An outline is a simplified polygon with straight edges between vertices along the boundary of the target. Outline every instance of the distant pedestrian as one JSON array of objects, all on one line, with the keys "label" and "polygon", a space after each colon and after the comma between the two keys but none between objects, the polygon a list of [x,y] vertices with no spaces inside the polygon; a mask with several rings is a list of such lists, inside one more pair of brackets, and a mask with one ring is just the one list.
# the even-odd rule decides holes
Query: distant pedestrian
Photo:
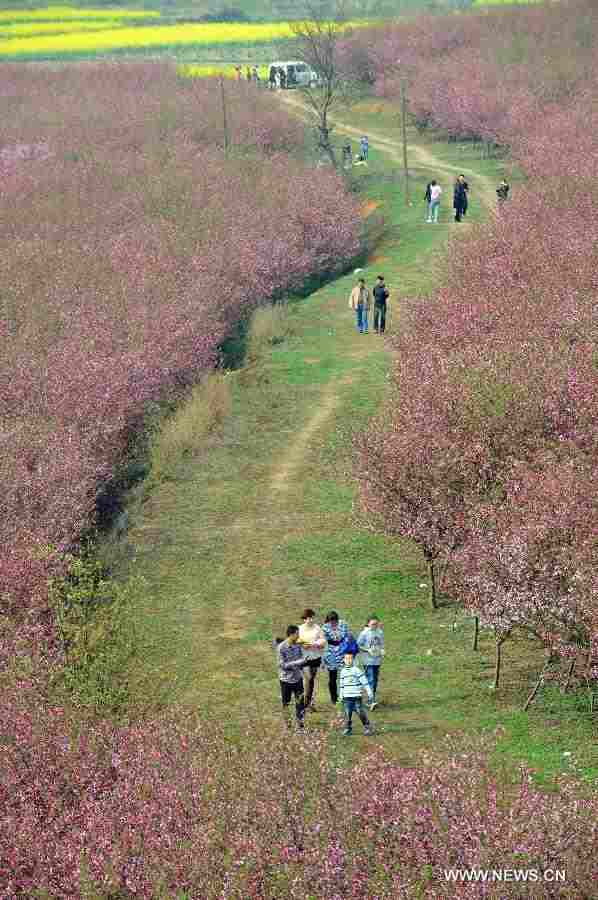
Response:
[{"label": "distant pedestrian", "polygon": [[427,221],[430,221],[430,214],[431,192],[431,184],[433,183],[429,182],[426,187],[425,195],[424,198],[426,203],[427,213]]},{"label": "distant pedestrian", "polygon": [[280,83],[280,88],[282,89],[286,89],[287,83],[287,77],[284,68],[279,69]]},{"label": "distant pedestrian", "polygon": [[260,80],[258,71],[257,66],[254,65],[252,68],[252,79],[255,84],[258,85]]},{"label": "distant pedestrian", "polygon": [[455,210],[455,221],[459,223],[466,214],[468,206],[468,194],[469,186],[463,175],[459,175],[454,186],[454,199],[453,206]]},{"label": "distant pedestrian", "polygon": [[438,223],[438,218],[440,203],[440,197],[442,193],[442,189],[434,179],[429,186],[429,196],[430,198],[429,202],[427,223]]},{"label": "distant pedestrian", "polygon": [[325,622],[322,628],[327,645],[323,660],[329,676],[329,690],[331,702],[335,705],[338,701],[338,672],[343,664],[343,658],[342,645],[350,633],[348,625],[345,621],[340,619],[336,611],[330,611],[326,617]]},{"label": "distant pedestrian", "polygon": [[350,142],[343,146],[342,150],[343,158],[343,164],[344,168],[350,168],[352,165],[352,147]]},{"label": "distant pedestrian", "polygon": [[385,654],[384,643],[384,634],[381,623],[377,616],[371,616],[367,622],[365,627],[359,635],[357,641],[361,654],[361,661],[364,667],[365,674],[373,695],[370,707],[372,711],[377,705],[377,691],[380,669]]},{"label": "distant pedestrian", "polygon": [[370,305],[370,292],[366,285],[364,278],[359,278],[357,285],[352,289],[349,300],[349,306],[356,314],[356,325],[359,333],[368,333],[368,321]]},{"label": "distant pedestrian", "polygon": [[251,74],[251,70],[249,66],[247,66],[246,69],[246,80],[249,82],[251,82],[251,78],[252,78]]},{"label": "distant pedestrian", "polygon": [[268,83],[271,90],[273,90],[276,88],[276,84],[277,68],[273,66],[270,67]]},{"label": "distant pedestrian", "polygon": [[361,159],[367,162],[368,158],[369,150],[369,140],[367,136],[362,136],[360,140]]},{"label": "distant pedestrian", "polygon": [[375,286],[373,290],[374,302],[374,329],[377,334],[385,334],[387,306],[387,301],[389,296],[389,292],[385,284],[384,275],[379,275]]},{"label": "distant pedestrian", "polygon": [[346,737],[352,734],[352,715],[356,711],[364,727],[364,734],[370,736],[373,732],[367,714],[363,706],[362,694],[365,689],[371,702],[373,697],[372,690],[364,673],[355,663],[354,655],[348,652],[344,656],[343,665],[340,671],[339,686],[339,696],[343,703],[345,719],[345,728],[343,733]]},{"label": "distant pedestrian", "polygon": [[305,711],[303,677],[303,668],[310,663],[303,653],[299,642],[299,628],[295,625],[289,625],[286,632],[287,636],[285,641],[277,642],[277,655],[283,712],[288,725],[287,712],[291,699],[295,695],[295,708],[297,725],[301,730],[304,725],[304,715]]},{"label": "distant pedestrian", "polygon": [[317,673],[321,664],[326,642],[323,630],[315,621],[316,614],[313,609],[307,608],[302,615],[302,623],[299,629],[299,641],[308,663],[303,670],[305,697],[305,705],[306,711],[316,712],[313,700]]},{"label": "distant pedestrian", "polygon": [[237,64],[236,66],[235,64],[235,69],[237,81],[240,81],[242,78],[242,69],[241,65]]},{"label": "distant pedestrian", "polygon": [[508,199],[509,190],[509,186],[506,180],[504,178],[500,184],[496,191],[499,203],[499,205],[503,203]]}]

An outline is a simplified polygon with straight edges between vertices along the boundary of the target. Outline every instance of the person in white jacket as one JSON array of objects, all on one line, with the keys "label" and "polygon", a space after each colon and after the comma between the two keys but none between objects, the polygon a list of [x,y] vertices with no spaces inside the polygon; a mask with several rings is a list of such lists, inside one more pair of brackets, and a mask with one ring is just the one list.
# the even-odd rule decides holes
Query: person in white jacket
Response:
[{"label": "person in white jacket", "polygon": [[308,663],[304,670],[305,706],[308,711],[315,712],[315,706],[313,700],[317,673],[322,662],[322,658],[326,645],[326,638],[320,625],[316,623],[314,609],[305,609],[302,615],[302,623],[299,628],[299,641]]},{"label": "person in white jacket", "polygon": [[372,710],[377,706],[376,695],[380,669],[385,652],[384,647],[384,634],[380,620],[375,616],[371,616],[368,620],[365,627],[358,636],[357,643],[360,650],[360,656],[368,683],[372,692],[370,708]]},{"label": "person in white jacket", "polygon": [[440,198],[442,193],[442,189],[434,179],[429,186],[429,195],[430,199],[429,202],[427,223],[438,223],[438,218],[440,203]]}]

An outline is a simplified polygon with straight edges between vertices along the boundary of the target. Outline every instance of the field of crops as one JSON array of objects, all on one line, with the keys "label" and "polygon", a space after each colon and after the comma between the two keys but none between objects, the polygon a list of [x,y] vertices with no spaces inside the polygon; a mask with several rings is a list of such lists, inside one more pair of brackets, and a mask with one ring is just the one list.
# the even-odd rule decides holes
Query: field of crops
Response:
[{"label": "field of crops", "polygon": [[[194,60],[200,52],[206,64],[248,56],[248,48],[255,48],[263,54],[271,43],[292,38],[292,27],[289,21],[266,22],[186,23],[165,20],[155,11],[108,8],[103,9],[56,6],[32,10],[0,10],[0,61],[35,60],[65,60],[114,55],[168,52],[180,57]],[[512,0],[475,0],[476,4],[507,2]],[[206,75],[221,73],[210,71],[214,66],[208,66],[209,71],[194,73]],[[225,66],[222,74],[232,77],[234,73]]]},{"label": "field of crops", "polygon": [[203,49],[223,47],[230,51],[232,47],[264,46],[274,41],[289,39],[292,35],[289,22],[255,23],[192,23],[176,24],[148,23],[130,24],[131,19],[157,18],[155,13],[115,10],[80,10],[57,7],[17,13],[7,11],[0,14],[0,60],[80,58],[107,54],[165,50],[175,51],[181,48],[196,48]]}]

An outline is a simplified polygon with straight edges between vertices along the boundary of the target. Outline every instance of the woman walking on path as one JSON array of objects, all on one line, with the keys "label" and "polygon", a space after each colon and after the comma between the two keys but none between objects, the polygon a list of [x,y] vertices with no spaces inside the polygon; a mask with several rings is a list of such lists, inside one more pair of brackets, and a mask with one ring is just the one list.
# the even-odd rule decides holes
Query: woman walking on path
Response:
[{"label": "woman walking on path", "polygon": [[384,635],[381,623],[376,616],[371,616],[358,637],[357,641],[361,654],[361,658],[368,683],[372,691],[372,698],[370,709],[374,709],[377,705],[376,695],[380,669],[385,652],[384,647]]},{"label": "woman walking on path", "polygon": [[314,610],[307,608],[302,615],[302,623],[299,628],[299,642],[308,661],[307,665],[303,670],[304,681],[305,705],[306,711],[316,712],[313,700],[317,673],[322,661],[324,650],[326,646],[326,640],[322,628],[316,623]]},{"label": "woman walking on path", "polygon": [[326,651],[323,658],[329,677],[329,690],[331,702],[335,705],[338,701],[338,672],[343,664],[344,654],[343,645],[350,633],[348,625],[344,620],[340,620],[337,611],[330,611],[326,617],[322,630],[327,643]]},{"label": "woman walking on path", "polygon": [[434,179],[430,184],[429,189],[429,194],[430,198],[429,202],[427,223],[438,223],[438,218],[440,202],[440,197],[442,193],[442,189]]}]

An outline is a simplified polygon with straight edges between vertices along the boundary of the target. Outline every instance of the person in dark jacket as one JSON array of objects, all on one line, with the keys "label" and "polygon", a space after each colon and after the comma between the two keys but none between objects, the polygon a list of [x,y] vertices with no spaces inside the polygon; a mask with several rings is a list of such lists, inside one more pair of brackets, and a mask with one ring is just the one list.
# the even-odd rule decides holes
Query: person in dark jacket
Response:
[{"label": "person in dark jacket", "polygon": [[387,306],[387,301],[389,296],[389,292],[385,284],[383,275],[379,275],[375,286],[373,290],[374,302],[374,329],[377,334],[384,334],[385,330]]},{"label": "person in dark jacket", "polygon": [[505,179],[503,179],[500,184],[496,191],[499,203],[502,203],[508,199],[509,190],[509,186]]},{"label": "person in dark jacket", "polygon": [[466,213],[468,205],[468,197],[467,197],[469,186],[462,174],[458,176],[458,177],[455,183],[454,190],[454,201],[453,205],[455,210],[455,221],[460,222],[462,218]]},{"label": "person in dark jacket", "polygon": [[280,76],[280,85],[281,89],[286,89],[287,85],[287,77],[284,68],[280,68],[279,70]]}]

